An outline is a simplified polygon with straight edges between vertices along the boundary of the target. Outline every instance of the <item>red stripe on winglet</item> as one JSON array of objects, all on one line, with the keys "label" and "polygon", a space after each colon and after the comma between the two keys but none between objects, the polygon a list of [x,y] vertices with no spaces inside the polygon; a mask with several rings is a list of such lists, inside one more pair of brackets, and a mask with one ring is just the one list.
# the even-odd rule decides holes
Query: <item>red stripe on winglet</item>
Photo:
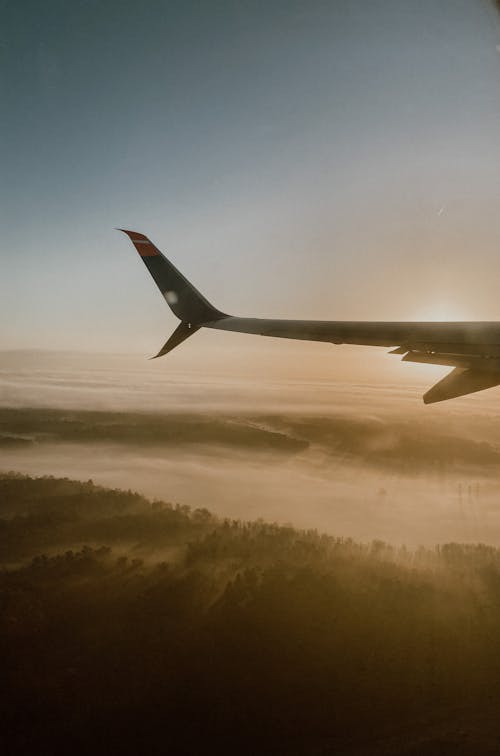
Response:
[{"label": "red stripe on winglet", "polygon": [[123,229],[119,229],[127,234],[141,257],[159,256],[160,252],[159,251],[146,236],[137,232]]},{"label": "red stripe on winglet", "polygon": [[149,241],[146,243],[137,243],[133,241],[135,247],[140,256],[142,257],[159,256],[160,254],[159,250]]}]

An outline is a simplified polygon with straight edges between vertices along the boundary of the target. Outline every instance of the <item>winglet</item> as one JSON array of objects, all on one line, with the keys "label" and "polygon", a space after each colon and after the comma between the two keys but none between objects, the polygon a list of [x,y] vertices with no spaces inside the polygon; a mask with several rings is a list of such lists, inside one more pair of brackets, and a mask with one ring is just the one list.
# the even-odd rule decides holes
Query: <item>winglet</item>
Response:
[{"label": "winglet", "polygon": [[156,355],[149,359],[156,359],[165,355],[196,332],[200,328],[187,323],[181,322],[162,348]]},{"label": "winglet", "polygon": [[489,388],[500,385],[500,373],[495,371],[488,371],[476,369],[466,369],[457,367],[448,374],[424,394],[423,398],[424,404],[429,404],[459,397],[468,394],[477,392]]},{"label": "winglet", "polygon": [[150,273],[171,310],[181,322],[157,355],[150,359],[154,359],[168,353],[207,323],[211,323],[229,317],[210,304],[200,292],[189,282],[146,236],[138,232],[124,229],[118,229],[128,236]]},{"label": "winglet", "polygon": [[124,229],[118,229],[126,234],[132,242],[173,313],[183,322],[199,327],[205,323],[217,321],[228,316],[216,308],[189,282],[146,236],[138,232]]}]

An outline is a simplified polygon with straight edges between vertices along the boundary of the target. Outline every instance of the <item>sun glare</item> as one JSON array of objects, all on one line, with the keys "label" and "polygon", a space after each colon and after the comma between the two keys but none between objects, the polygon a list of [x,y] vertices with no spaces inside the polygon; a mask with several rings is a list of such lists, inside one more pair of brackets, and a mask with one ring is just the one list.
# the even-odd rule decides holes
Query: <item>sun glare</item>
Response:
[{"label": "sun glare", "polygon": [[412,320],[426,322],[460,322],[473,320],[470,312],[467,312],[465,308],[457,304],[446,302],[429,303],[414,313]]}]

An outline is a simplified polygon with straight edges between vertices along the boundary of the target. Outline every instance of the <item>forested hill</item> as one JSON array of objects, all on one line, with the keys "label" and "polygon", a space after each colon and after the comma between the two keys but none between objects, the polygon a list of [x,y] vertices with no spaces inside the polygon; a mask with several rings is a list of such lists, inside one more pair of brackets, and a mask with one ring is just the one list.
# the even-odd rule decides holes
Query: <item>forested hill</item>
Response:
[{"label": "forested hill", "polygon": [[482,545],[447,545],[413,552],[378,542],[366,544],[270,524],[220,520],[205,510],[147,500],[136,493],[110,490],[87,483],[50,478],[32,479],[12,474],[0,477],[0,616],[1,680],[8,697],[3,706],[2,753],[40,752],[201,753],[212,747],[234,753],[497,753],[500,730],[493,715],[500,697],[500,550]]}]

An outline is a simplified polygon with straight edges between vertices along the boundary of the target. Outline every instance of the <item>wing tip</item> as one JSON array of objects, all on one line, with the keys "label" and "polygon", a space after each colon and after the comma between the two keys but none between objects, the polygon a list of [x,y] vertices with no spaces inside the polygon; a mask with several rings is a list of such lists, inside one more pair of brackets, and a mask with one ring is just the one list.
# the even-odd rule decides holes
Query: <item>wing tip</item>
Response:
[{"label": "wing tip", "polygon": [[139,232],[122,228],[117,228],[114,229],[121,232],[122,232],[128,236],[132,241],[137,240],[147,240],[149,241],[148,237],[143,234]]},{"label": "wing tip", "polygon": [[160,256],[160,252],[150,240],[147,236],[139,232],[120,228],[115,229],[126,234],[136,249],[136,250],[141,257],[155,257]]}]

